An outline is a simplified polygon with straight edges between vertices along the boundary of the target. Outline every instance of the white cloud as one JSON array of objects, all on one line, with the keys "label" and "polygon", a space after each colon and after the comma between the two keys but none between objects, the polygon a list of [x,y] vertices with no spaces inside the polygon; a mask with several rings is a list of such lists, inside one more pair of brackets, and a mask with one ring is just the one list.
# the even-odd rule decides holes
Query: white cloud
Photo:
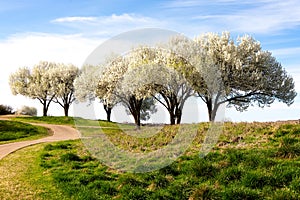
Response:
[{"label": "white cloud", "polygon": [[66,17],[62,18],[58,18],[51,21],[53,23],[58,23],[73,22],[92,22],[96,20],[96,18],[94,17]]},{"label": "white cloud", "polygon": [[283,48],[271,50],[270,52],[276,56],[297,56],[297,58],[298,58],[300,51],[300,47],[293,47],[289,48]]},{"label": "white cloud", "polygon": [[279,1],[269,2],[261,6],[250,9],[246,9],[234,15],[224,18],[235,26],[237,31],[242,31],[258,33],[267,33],[279,31],[291,28],[300,25],[300,15],[299,11],[300,9],[300,5],[299,1],[289,0],[285,1]]},{"label": "white cloud", "polygon": [[259,33],[273,33],[292,28],[300,25],[300,1],[296,0],[287,0],[283,1],[279,0],[259,0],[255,1],[245,0],[247,1],[229,0],[203,1],[190,0],[184,1],[175,0],[177,1],[172,1],[165,5],[166,8],[179,10],[183,10],[188,8],[193,9],[199,9],[200,15],[194,16],[189,16],[195,20],[202,23],[210,24],[213,27],[220,27],[238,32]]},{"label": "white cloud", "polygon": [[167,23],[163,21],[165,20],[156,19],[139,15],[125,13],[120,15],[113,14],[108,16],[96,16],[84,17],[78,16],[59,18],[53,20],[50,22],[74,28],[81,33],[90,36],[106,36],[110,37],[119,33],[130,30],[139,28],[160,27],[165,27]]}]

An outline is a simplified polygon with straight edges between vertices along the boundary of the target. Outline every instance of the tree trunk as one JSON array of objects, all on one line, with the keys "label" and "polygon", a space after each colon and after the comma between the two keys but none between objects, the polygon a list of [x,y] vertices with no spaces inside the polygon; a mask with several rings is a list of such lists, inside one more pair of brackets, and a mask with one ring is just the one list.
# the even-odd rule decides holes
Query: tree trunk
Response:
[{"label": "tree trunk", "polygon": [[106,111],[107,117],[107,121],[110,122],[111,122],[111,108],[108,108],[107,113]]},{"label": "tree trunk", "polygon": [[170,117],[170,125],[180,124],[181,123],[182,111],[177,105],[175,105],[177,106],[173,105],[172,104],[171,109],[168,109]]},{"label": "tree trunk", "polygon": [[138,101],[135,96],[131,96],[133,97],[130,97],[129,104],[129,110],[132,115],[134,118],[137,129],[140,129],[140,124],[141,126],[140,119],[141,121],[140,117],[140,114],[141,108],[143,101],[143,99],[139,99]]},{"label": "tree trunk", "polygon": [[137,129],[140,129],[141,124],[140,121],[140,112],[139,112],[134,116],[135,122]]},{"label": "tree trunk", "polygon": [[110,122],[111,120],[111,114],[112,108],[110,106],[103,104],[104,108],[104,109],[106,112],[107,117],[107,121]]},{"label": "tree trunk", "polygon": [[71,105],[67,104],[64,104],[64,113],[67,118],[68,116],[69,110],[69,106]]},{"label": "tree trunk", "polygon": [[214,122],[215,120],[216,115],[219,105],[220,104],[216,104],[214,107],[213,104],[212,99],[210,98],[206,98],[206,103],[208,111],[209,119],[210,122]]},{"label": "tree trunk", "polygon": [[176,111],[176,124],[180,124],[181,123],[182,111],[180,108],[177,108]]},{"label": "tree trunk", "polygon": [[174,125],[176,121],[176,117],[172,111],[170,112],[169,110],[170,118],[170,125]]},{"label": "tree trunk", "polygon": [[43,116],[47,116],[47,112],[48,110],[46,102],[44,102],[43,105]]},{"label": "tree trunk", "polygon": [[212,102],[211,98],[206,98],[206,102],[208,113],[210,123],[212,120]]}]

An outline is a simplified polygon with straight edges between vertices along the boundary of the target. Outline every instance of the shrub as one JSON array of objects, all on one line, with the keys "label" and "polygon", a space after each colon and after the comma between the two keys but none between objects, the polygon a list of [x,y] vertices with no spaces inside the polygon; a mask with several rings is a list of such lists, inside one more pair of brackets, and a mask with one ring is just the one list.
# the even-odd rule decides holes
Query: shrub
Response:
[{"label": "shrub", "polygon": [[13,109],[12,107],[5,105],[0,105],[0,115],[14,114]]},{"label": "shrub", "polygon": [[37,114],[37,109],[33,107],[26,106],[22,106],[21,108],[17,110],[17,114],[19,115],[23,115],[36,116]]}]

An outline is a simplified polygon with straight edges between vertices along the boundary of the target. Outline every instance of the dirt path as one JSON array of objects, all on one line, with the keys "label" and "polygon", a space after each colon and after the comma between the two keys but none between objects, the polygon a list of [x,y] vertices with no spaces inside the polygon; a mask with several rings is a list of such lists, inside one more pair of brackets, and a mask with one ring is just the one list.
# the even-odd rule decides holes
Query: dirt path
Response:
[{"label": "dirt path", "polygon": [[30,124],[42,126],[50,129],[53,131],[53,135],[43,138],[35,140],[18,142],[0,145],[0,160],[9,154],[14,152],[19,149],[36,144],[48,142],[62,141],[67,140],[74,140],[79,138],[79,134],[77,130],[69,126],[63,125],[44,124],[36,123],[30,123]]}]

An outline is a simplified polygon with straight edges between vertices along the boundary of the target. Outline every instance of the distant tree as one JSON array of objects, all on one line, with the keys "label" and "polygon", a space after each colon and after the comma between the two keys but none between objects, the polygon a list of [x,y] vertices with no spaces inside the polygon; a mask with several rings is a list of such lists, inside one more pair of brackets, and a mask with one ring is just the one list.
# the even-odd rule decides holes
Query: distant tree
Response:
[{"label": "distant tree", "polygon": [[193,63],[204,77],[204,81],[209,84],[203,88],[203,84],[199,84],[194,87],[200,98],[206,103],[210,121],[215,121],[216,113],[220,105],[227,103],[227,106],[234,106],[239,111],[247,110],[248,107],[256,104],[260,107],[268,106],[276,100],[291,105],[294,101],[296,94],[292,77],[288,75],[279,62],[272,56],[270,52],[262,50],[260,43],[251,37],[247,35],[238,38],[236,44],[227,31],[220,35],[213,33],[208,33],[200,36],[195,39],[196,45],[192,48],[197,48],[200,53],[192,55],[196,58]]},{"label": "distant tree", "polygon": [[0,105],[0,115],[14,114],[13,109],[11,106],[5,105]]},{"label": "distant tree", "polygon": [[31,71],[28,67],[21,68],[14,73],[10,75],[9,82],[11,90],[14,95],[21,94],[21,95],[29,97],[33,99],[37,99],[43,106],[43,116],[47,116],[48,109],[50,104],[55,97],[55,87],[54,80],[51,74],[52,70],[56,67],[56,63],[50,62],[41,61],[41,62],[34,66]]},{"label": "distant tree", "polygon": [[37,109],[35,107],[23,106],[19,109],[18,109],[16,113],[20,115],[25,115],[36,116],[37,114]]},{"label": "distant tree", "polygon": [[74,90],[74,82],[75,78],[79,75],[79,69],[75,66],[71,64],[68,65],[64,64],[56,64],[58,65],[54,68],[50,70],[52,70],[51,75],[54,86],[55,97],[53,100],[54,102],[59,104],[64,110],[65,117],[66,116],[68,116],[69,112],[70,105],[75,101]]},{"label": "distant tree", "polygon": [[153,114],[157,112],[157,109],[155,105],[155,99],[151,97],[147,97],[149,98],[145,98],[142,104],[141,109],[141,117],[140,115],[141,120],[146,121],[150,119],[151,114]]}]

